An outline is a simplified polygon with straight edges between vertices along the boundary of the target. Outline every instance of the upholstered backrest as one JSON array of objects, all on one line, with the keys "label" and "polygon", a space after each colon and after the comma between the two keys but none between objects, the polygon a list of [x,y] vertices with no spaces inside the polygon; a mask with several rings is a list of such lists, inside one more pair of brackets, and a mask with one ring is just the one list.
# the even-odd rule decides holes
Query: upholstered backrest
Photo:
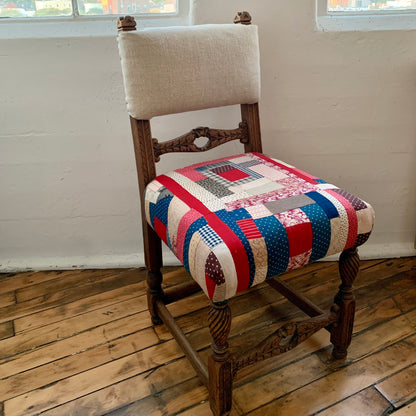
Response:
[{"label": "upholstered backrest", "polygon": [[136,119],[146,120],[156,116],[235,104],[251,104],[259,101],[260,91],[260,71],[257,27],[253,25],[222,24],[154,29],[120,32],[118,36],[119,49],[123,73],[126,98],[129,114]]}]

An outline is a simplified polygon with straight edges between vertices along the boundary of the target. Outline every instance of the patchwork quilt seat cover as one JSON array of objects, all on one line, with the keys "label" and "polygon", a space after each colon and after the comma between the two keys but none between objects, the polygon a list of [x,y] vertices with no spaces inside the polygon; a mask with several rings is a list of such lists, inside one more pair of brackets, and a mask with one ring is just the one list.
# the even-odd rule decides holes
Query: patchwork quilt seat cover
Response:
[{"label": "patchwork quilt seat cover", "polygon": [[216,302],[226,301],[237,293],[262,282],[267,279],[325,257],[362,244],[368,239],[374,223],[374,211],[369,204],[341,189],[285,163],[258,153],[247,153],[188,166],[159,176],[147,186],[145,194],[145,207],[147,221],[159,236],[169,247],[209,298]]}]

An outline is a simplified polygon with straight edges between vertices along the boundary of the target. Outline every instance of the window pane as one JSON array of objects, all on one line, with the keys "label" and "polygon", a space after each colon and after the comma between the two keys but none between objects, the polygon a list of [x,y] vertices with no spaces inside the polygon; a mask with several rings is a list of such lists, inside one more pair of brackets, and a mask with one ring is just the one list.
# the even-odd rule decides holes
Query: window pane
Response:
[{"label": "window pane", "polygon": [[72,14],[72,9],[71,0],[0,0],[0,17],[33,17],[56,16],[67,16]]},{"label": "window pane", "polygon": [[393,11],[396,10],[409,10],[416,9],[416,0],[328,0],[328,11],[356,11],[379,10]]},{"label": "window pane", "polygon": [[79,13],[82,15],[131,14],[143,14],[172,13],[176,13],[177,9],[177,0],[78,0]]}]

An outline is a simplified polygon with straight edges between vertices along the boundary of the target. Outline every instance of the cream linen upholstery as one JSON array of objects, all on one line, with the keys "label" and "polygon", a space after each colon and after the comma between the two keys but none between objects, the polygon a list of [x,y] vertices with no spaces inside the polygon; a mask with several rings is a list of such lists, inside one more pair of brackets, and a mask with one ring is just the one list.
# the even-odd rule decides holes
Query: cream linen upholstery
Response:
[{"label": "cream linen upholstery", "polygon": [[249,104],[259,102],[260,88],[260,71],[257,27],[253,25],[209,25],[148,29],[118,33],[119,49],[123,71],[126,98],[129,114],[136,119],[150,119],[155,116],[243,103]]}]

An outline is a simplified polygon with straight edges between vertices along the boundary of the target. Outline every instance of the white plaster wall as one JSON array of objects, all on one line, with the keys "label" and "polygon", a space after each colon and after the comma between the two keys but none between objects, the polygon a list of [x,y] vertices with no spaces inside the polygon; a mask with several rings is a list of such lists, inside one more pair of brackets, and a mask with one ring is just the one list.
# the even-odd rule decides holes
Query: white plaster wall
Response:
[{"label": "white plaster wall", "polygon": [[[119,60],[115,37],[85,38],[0,40],[0,269],[130,266],[143,263],[138,197],[128,117],[125,109]],[[259,26],[262,58],[262,87],[261,118],[265,152],[294,164],[358,195],[372,203],[376,210],[376,226],[372,237],[361,251],[365,257],[393,256],[414,254],[413,243],[416,230],[415,156],[416,152],[416,31],[356,32],[328,33],[315,31],[314,2],[309,0],[211,1],[195,0],[194,5],[194,23],[229,22],[236,10],[248,9]],[[199,125],[233,128],[238,121],[239,109],[233,106],[224,111],[214,110],[156,119],[153,126],[154,137],[167,139]],[[160,172],[188,163],[239,151],[239,144],[233,143],[209,153],[194,155],[168,155],[160,164]]]}]

